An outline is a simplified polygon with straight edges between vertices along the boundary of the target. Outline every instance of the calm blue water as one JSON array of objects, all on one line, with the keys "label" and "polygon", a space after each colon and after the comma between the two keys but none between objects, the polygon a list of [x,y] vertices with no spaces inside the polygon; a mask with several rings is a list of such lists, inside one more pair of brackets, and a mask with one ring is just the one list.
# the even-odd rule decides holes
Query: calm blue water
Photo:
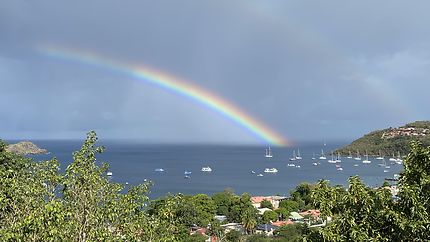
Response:
[{"label": "calm blue water", "polygon": [[[157,145],[152,145],[129,142],[108,142],[100,143],[106,147],[106,152],[99,156],[98,160],[108,162],[113,173],[112,180],[122,183],[138,184],[148,179],[154,182],[151,192],[150,197],[154,198],[169,193],[195,194],[199,193],[212,194],[231,187],[238,195],[245,192],[255,195],[288,195],[290,190],[302,182],[315,182],[321,179],[328,179],[333,184],[346,184],[349,177],[353,175],[359,175],[367,185],[373,186],[382,184],[385,177],[391,177],[402,169],[401,165],[392,164],[388,173],[384,173],[384,168],[377,165],[378,161],[372,159],[372,164],[366,165],[343,156],[341,165],[344,171],[338,171],[334,165],[322,160],[318,167],[311,164],[316,161],[311,159],[314,153],[318,157],[323,147],[326,155],[332,150],[345,144],[330,144],[326,146],[311,144],[299,146],[303,160],[294,162],[302,168],[288,167],[287,164],[294,163],[288,160],[292,156],[294,148],[280,148],[272,147],[273,158],[265,158],[265,147],[253,146]],[[60,160],[63,169],[72,161],[72,152],[79,149],[82,141],[32,141],[40,147],[48,149],[52,154],[37,156],[34,159],[45,159],[56,157]],[[264,169],[273,167],[279,169],[277,174],[264,173]],[[200,172],[203,166],[209,166],[214,170],[210,173]],[[190,179],[184,179],[184,170],[193,172]],[[164,172],[154,172],[158,168],[163,168]],[[261,172],[264,177],[256,177]],[[252,169],[257,174],[251,174]],[[359,164],[358,168],[352,165]]]}]

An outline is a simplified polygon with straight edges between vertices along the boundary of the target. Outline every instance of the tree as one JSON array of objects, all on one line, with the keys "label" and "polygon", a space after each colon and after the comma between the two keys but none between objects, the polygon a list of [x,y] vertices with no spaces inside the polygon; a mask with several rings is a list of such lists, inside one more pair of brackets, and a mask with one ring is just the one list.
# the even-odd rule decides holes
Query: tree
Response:
[{"label": "tree", "polygon": [[280,208],[275,210],[275,212],[279,215],[277,216],[281,219],[279,220],[285,220],[289,218],[291,211],[288,210],[288,209],[281,207]]},{"label": "tree", "polygon": [[261,208],[266,208],[273,209],[273,206],[271,202],[265,199],[262,201],[261,200],[260,207]]},{"label": "tree", "polygon": [[201,226],[206,226],[212,221],[213,221],[216,209],[215,203],[214,202],[208,195],[204,194],[198,194],[196,195],[191,197],[191,200],[193,205],[196,212],[197,219],[197,223]]},{"label": "tree", "polygon": [[268,223],[272,221],[272,222],[277,221],[278,215],[276,212],[272,211],[265,211],[263,215],[262,214],[262,219],[263,223]]},{"label": "tree", "polygon": [[426,241],[430,240],[430,204],[429,200],[430,196],[430,147],[424,147],[418,142],[413,142],[411,146],[411,151],[404,162],[404,171],[400,178],[398,186],[399,190],[398,212],[404,218],[401,223],[400,227],[404,228],[403,233],[404,238],[413,238],[414,241]]},{"label": "tree", "polygon": [[291,193],[292,196],[295,201],[303,201],[305,206],[306,205],[311,204],[311,195],[313,188],[314,190],[315,185],[309,183],[303,182],[305,183],[300,183]]},{"label": "tree", "polygon": [[356,177],[350,177],[348,190],[337,187],[330,187],[326,181],[320,181],[312,194],[316,206],[321,210],[323,216],[333,216],[333,221],[324,228],[309,235],[313,238],[328,241],[370,240],[387,241],[426,241],[430,240],[430,220],[429,216],[430,206],[428,199],[430,195],[430,147],[423,147],[420,143],[412,142],[411,151],[404,162],[404,170],[398,184],[399,190],[398,199],[393,199],[390,192],[384,188],[375,189],[367,187]]},{"label": "tree", "polygon": [[288,199],[288,200],[281,201],[279,205],[280,208],[284,208],[286,211],[288,215],[288,217],[291,212],[297,212],[299,208],[299,204],[296,201]]},{"label": "tree", "polygon": [[239,231],[235,230],[232,230],[228,232],[225,237],[227,241],[231,242],[235,242],[239,241],[241,237],[241,233]]},{"label": "tree", "polygon": [[276,237],[286,239],[286,241],[303,241],[303,237],[309,234],[310,230],[306,223],[295,223],[289,225],[283,226],[279,228],[274,231],[274,234]]},{"label": "tree", "polygon": [[80,150],[73,154],[73,162],[69,165],[64,173],[59,173],[59,162],[55,160],[38,162],[4,151],[5,144],[0,141],[0,237],[2,241],[173,241],[181,240],[183,234],[179,233],[175,223],[167,222],[179,199],[169,201],[169,206],[156,216],[148,214],[145,210],[148,200],[147,194],[150,184],[146,183],[135,186],[131,186],[125,191],[122,185],[109,181],[106,174],[108,168],[107,164],[97,165],[96,156],[104,150],[96,145],[97,137],[95,132],[89,132]]},{"label": "tree", "polygon": [[252,208],[250,207],[242,212],[241,217],[241,221],[243,226],[246,231],[246,234],[252,234],[257,224],[257,213],[256,209],[252,207]]}]

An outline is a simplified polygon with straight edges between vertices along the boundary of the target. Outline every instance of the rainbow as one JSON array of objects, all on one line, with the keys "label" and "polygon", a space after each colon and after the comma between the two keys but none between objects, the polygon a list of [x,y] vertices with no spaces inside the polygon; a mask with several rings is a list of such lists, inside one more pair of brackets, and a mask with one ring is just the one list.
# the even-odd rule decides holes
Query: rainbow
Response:
[{"label": "rainbow", "polygon": [[119,62],[91,52],[67,48],[62,48],[54,46],[41,46],[36,49],[44,55],[59,59],[74,61],[85,64],[104,68],[130,76],[144,82],[172,92],[188,98],[202,105],[231,120],[251,133],[259,140],[265,144],[269,144],[279,146],[285,146],[289,144],[287,140],[256,119],[248,115],[236,106],[224,99],[197,86],[163,72],[155,70],[146,66],[143,67],[123,62]]}]

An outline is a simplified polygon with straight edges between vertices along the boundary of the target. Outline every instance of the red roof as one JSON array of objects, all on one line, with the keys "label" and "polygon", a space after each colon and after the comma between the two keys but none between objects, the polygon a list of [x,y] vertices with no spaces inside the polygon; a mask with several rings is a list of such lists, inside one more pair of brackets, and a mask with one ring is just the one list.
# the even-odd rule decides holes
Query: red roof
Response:
[{"label": "red roof", "polygon": [[295,223],[290,220],[286,220],[288,221],[277,221],[272,223],[273,226],[275,226],[279,227],[284,226],[290,224],[291,224]]},{"label": "red roof", "polygon": [[251,197],[251,202],[254,203],[261,203],[263,200],[272,201],[272,198],[271,197],[257,196],[255,197]]},{"label": "red roof", "polygon": [[318,210],[309,210],[305,211],[298,213],[302,216],[310,215],[314,217],[319,217],[320,215],[320,211]]}]

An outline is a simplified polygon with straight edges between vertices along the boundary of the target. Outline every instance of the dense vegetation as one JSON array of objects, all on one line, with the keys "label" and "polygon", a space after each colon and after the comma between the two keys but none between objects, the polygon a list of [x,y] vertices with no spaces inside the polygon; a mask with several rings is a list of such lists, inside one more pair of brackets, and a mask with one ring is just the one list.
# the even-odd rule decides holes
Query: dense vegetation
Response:
[{"label": "dense vegetation", "polygon": [[[96,146],[96,136],[94,132],[90,132],[81,149],[73,154],[73,161],[64,172],[59,172],[59,163],[56,159],[39,162],[5,151],[5,144],[0,141],[0,237],[2,241],[204,241],[205,237],[198,235],[190,235],[190,227],[206,227],[206,234],[215,236],[222,241],[417,241],[430,241],[430,202],[430,148],[425,148],[418,143],[413,143],[411,151],[404,163],[405,169],[398,184],[400,191],[395,199],[386,188],[370,188],[365,186],[358,177],[350,177],[348,189],[338,186],[330,186],[325,180],[313,185],[305,183],[298,185],[289,199],[281,202],[279,208],[273,211],[269,211],[260,216],[252,205],[248,194],[237,195],[228,189],[210,196],[202,194],[192,196],[179,194],[174,194],[152,201],[147,196],[151,183],[146,183],[135,186],[125,186],[110,181],[106,175],[108,166],[96,160],[96,154],[102,152],[104,148]],[[271,237],[255,234],[256,225],[280,219],[287,219],[291,212],[307,209],[314,207],[320,209],[324,218],[329,217],[333,220],[321,229],[309,228],[306,223],[296,223],[278,228]],[[226,215],[224,223],[235,222],[244,226],[244,234],[237,231],[225,232],[214,215]],[[263,201],[263,206],[270,207],[269,203]]]},{"label": "dense vegetation", "polygon": [[[381,130],[374,131],[354,141],[350,144],[333,152],[343,155],[347,155],[351,152],[354,156],[358,150],[361,155],[367,154],[377,156],[380,151],[382,155],[387,156],[392,156],[393,154],[397,156],[398,152],[403,155],[409,154],[410,150],[410,143],[413,141],[417,141],[421,142],[425,146],[430,146],[430,135],[422,136],[410,136],[400,135],[395,137],[389,138],[383,138],[383,133],[388,133],[394,128],[390,128]],[[415,128],[420,130],[425,129],[430,129],[430,121],[417,121],[398,128],[396,129],[409,128]]]}]

